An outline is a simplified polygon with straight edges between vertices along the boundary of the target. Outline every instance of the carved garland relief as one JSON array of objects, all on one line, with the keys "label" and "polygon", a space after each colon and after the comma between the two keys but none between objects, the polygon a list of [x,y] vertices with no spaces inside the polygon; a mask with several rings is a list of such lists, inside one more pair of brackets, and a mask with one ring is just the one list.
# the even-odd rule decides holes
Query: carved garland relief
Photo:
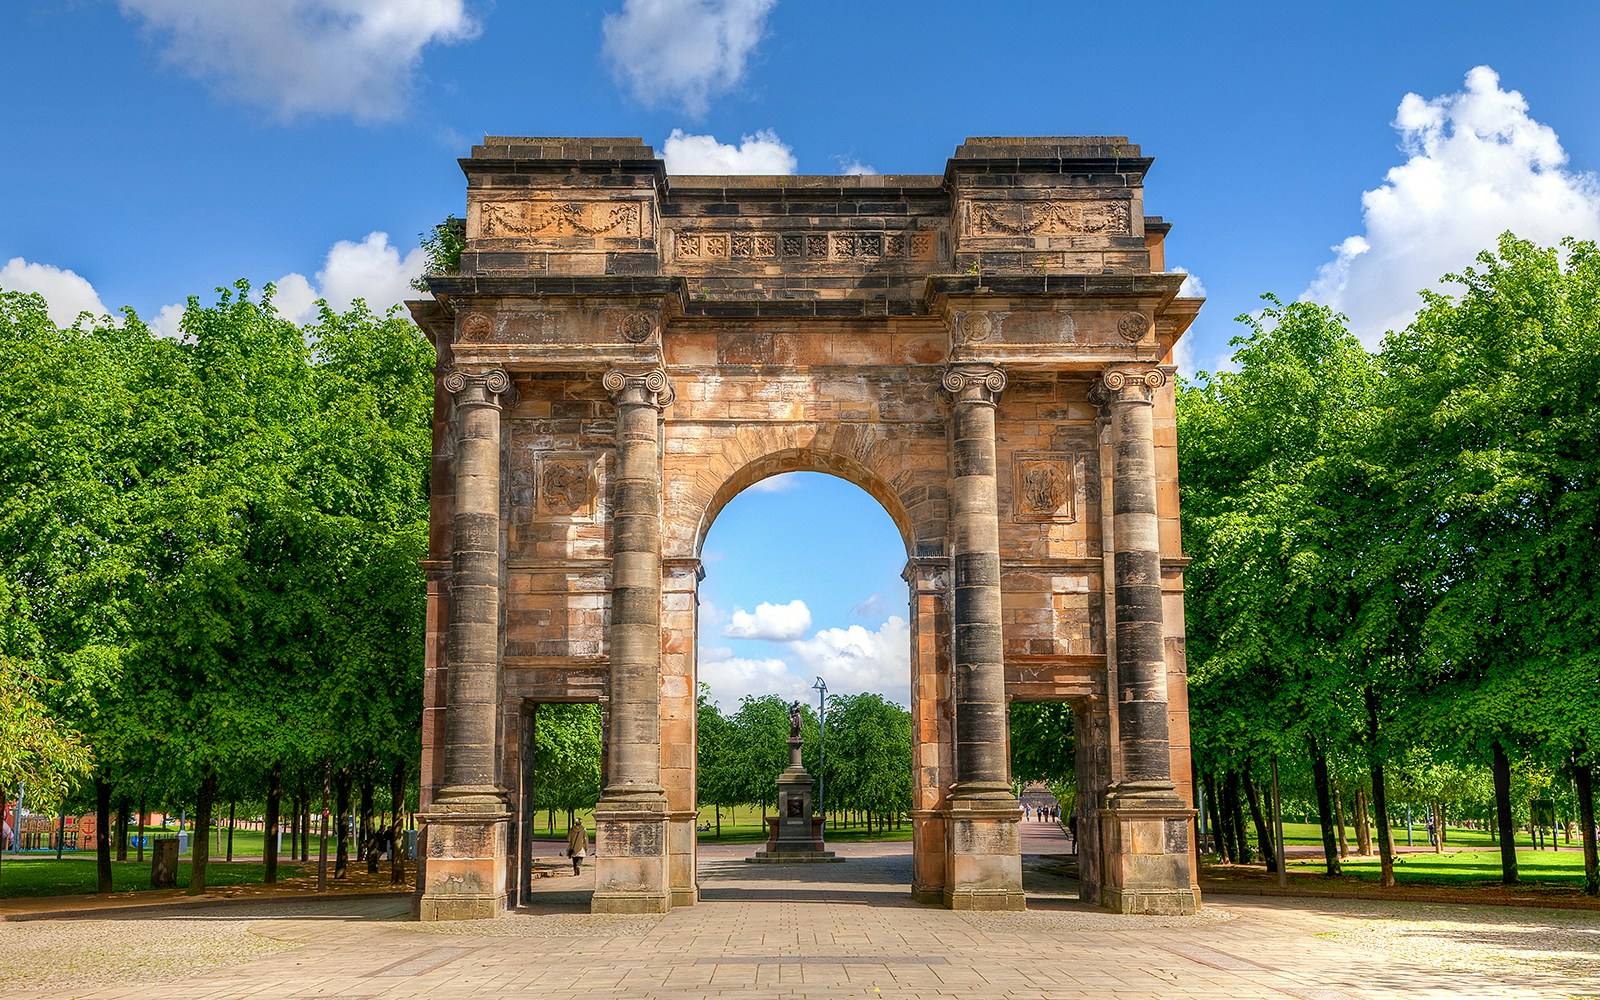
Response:
[{"label": "carved garland relief", "polygon": [[624,238],[642,238],[649,235],[648,219],[640,202],[584,201],[529,201],[521,202],[487,201],[479,204],[479,234],[482,238],[499,239],[507,238],[542,239],[575,236],[602,236]]},{"label": "carved garland relief", "polygon": [[1055,236],[1100,234],[1131,235],[1130,206],[1121,202],[1089,201],[1028,202],[969,203],[966,218],[965,235],[979,237],[1008,236]]}]

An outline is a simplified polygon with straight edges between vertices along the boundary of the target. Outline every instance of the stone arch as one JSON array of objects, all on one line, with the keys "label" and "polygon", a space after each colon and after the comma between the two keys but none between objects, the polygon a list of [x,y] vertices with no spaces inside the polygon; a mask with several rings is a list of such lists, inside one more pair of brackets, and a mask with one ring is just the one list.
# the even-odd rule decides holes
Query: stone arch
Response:
[{"label": "stone arch", "polygon": [[697,902],[695,810],[698,552],[708,526],[734,494],[764,477],[796,468],[834,473],[874,495],[900,529],[908,554],[917,793],[913,803],[913,897],[962,909],[1023,907],[1018,810],[1008,782],[1006,698],[1027,687],[1094,701],[1090,731],[1103,790],[1080,816],[1099,844],[1081,880],[1086,896],[1125,912],[1187,912],[1197,905],[1185,678],[1172,349],[1200,308],[1164,264],[1165,219],[1144,214],[1143,174],[1151,161],[1123,137],[970,138],[937,174],[878,177],[674,177],[638,139],[487,137],[461,164],[469,179],[461,273],[428,278],[432,297],[410,306],[437,349],[420,805],[422,828],[419,913],[431,919],[498,915],[518,893],[508,847],[520,833],[511,728],[520,691],[578,692],[607,706],[607,785],[597,810],[596,912],[651,913]]},{"label": "stone arch", "polygon": [[714,450],[675,461],[670,449],[664,466],[663,553],[666,558],[697,559],[707,532],[722,508],[743,490],[762,480],[785,472],[811,471],[834,475],[861,488],[880,503],[898,528],[909,557],[942,554],[948,505],[945,469],[888,440],[877,428],[861,425],[836,424],[799,426],[789,425],[742,428],[728,437],[718,439]]}]

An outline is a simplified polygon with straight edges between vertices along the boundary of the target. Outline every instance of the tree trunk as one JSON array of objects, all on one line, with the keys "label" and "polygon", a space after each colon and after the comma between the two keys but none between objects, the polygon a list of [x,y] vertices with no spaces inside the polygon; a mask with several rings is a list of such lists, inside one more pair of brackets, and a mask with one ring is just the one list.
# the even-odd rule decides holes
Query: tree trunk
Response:
[{"label": "tree trunk", "polygon": [[1221,806],[1217,794],[1217,786],[1214,774],[1208,770],[1204,777],[1208,809],[1210,818],[1210,831],[1212,852],[1226,859],[1227,853],[1222,846],[1224,838],[1221,817]]},{"label": "tree trunk", "polygon": [[1239,864],[1248,864],[1251,858],[1246,837],[1240,791],[1238,773],[1231,770],[1225,773],[1223,790],[1224,802],[1224,824],[1230,851],[1229,862]]},{"label": "tree trunk", "polygon": [[1519,882],[1517,860],[1515,850],[1515,832],[1511,800],[1510,782],[1511,778],[1510,763],[1501,743],[1497,739],[1492,746],[1492,769],[1496,800],[1496,814],[1500,845],[1503,884],[1511,885]]},{"label": "tree trunk", "polygon": [[309,844],[312,829],[311,816],[312,802],[309,789],[302,789],[300,800],[301,801],[300,848],[299,861],[305,863],[309,861]]},{"label": "tree trunk", "polygon": [[1326,754],[1313,736],[1308,737],[1312,759],[1319,820],[1321,828],[1325,855],[1326,874],[1336,876],[1341,874],[1339,846],[1333,830],[1334,813],[1332,807],[1329,774]]},{"label": "tree trunk", "polygon": [[1585,875],[1585,893],[1591,896],[1600,895],[1600,867],[1597,863],[1596,823],[1594,802],[1592,765],[1587,764],[1574,766],[1574,780],[1577,796]]},{"label": "tree trunk", "polygon": [[1439,801],[1436,822],[1438,842],[1442,850],[1447,841],[1448,807],[1445,802]]},{"label": "tree trunk", "polygon": [[319,826],[318,893],[325,892],[327,888],[328,824],[332,777],[332,763],[325,762]]},{"label": "tree trunk", "polygon": [[275,884],[277,878],[278,856],[278,841],[281,799],[281,763],[274,763],[269,772],[266,802],[266,812],[263,830],[263,857],[265,869],[264,880],[265,884]]},{"label": "tree trunk", "polygon": [[112,865],[111,822],[112,815],[111,804],[112,786],[103,772],[98,772],[95,779],[96,797],[96,840],[97,892],[102,894],[114,892]]},{"label": "tree trunk", "polygon": [[1384,887],[1394,887],[1394,848],[1388,815],[1382,755],[1379,745],[1380,731],[1378,717],[1379,700],[1376,690],[1369,685],[1364,692],[1367,715],[1367,747],[1373,794],[1373,806],[1378,829],[1380,864],[1380,884]]},{"label": "tree trunk", "polygon": [[191,831],[191,878],[187,893],[193,896],[203,892],[206,886],[206,870],[209,858],[209,842],[213,801],[216,788],[216,778],[214,772],[208,771],[200,784],[197,797],[195,819]]},{"label": "tree trunk", "polygon": [[1219,810],[1222,818],[1219,827],[1223,858],[1230,864],[1239,863],[1240,854],[1234,819],[1236,804],[1236,780],[1231,772],[1223,772]]},{"label": "tree trunk", "polygon": [[1444,834],[1445,822],[1443,807],[1441,801],[1433,800],[1432,807],[1433,845],[1435,854],[1443,853],[1445,838]]},{"label": "tree trunk", "polygon": [[230,799],[229,805],[228,828],[226,847],[226,861],[233,862],[233,850],[236,812],[236,800]]},{"label": "tree trunk", "polygon": [[[118,807],[116,853],[116,860],[122,862],[127,861],[128,835],[128,826],[131,819],[131,803],[125,794],[119,800]],[[3,807],[0,807],[0,813],[3,813]]]},{"label": "tree trunk", "polygon": [[335,872],[334,877],[340,879],[346,878],[349,855],[349,816],[352,785],[352,777],[348,766],[338,770],[335,777],[335,817],[337,829]]},{"label": "tree trunk", "polygon": [[1263,856],[1268,872],[1277,872],[1277,856],[1270,828],[1264,816],[1260,801],[1260,795],[1252,780],[1247,766],[1242,776],[1244,790],[1256,830],[1258,847]]},{"label": "tree trunk", "polygon": [[373,809],[374,784],[372,769],[375,762],[369,761],[362,771],[359,787],[360,797],[358,852],[362,857],[368,857],[370,853],[371,841],[374,834],[373,823]]},{"label": "tree trunk", "polygon": [[395,762],[391,775],[391,793],[392,817],[390,829],[390,877],[392,886],[403,886],[405,882],[405,869],[401,847],[403,840],[401,818],[405,811],[405,760],[401,756]]},{"label": "tree trunk", "polygon": [[1346,832],[1342,790],[1339,786],[1335,785],[1333,789],[1333,803],[1337,833],[1339,857],[1342,859],[1348,857],[1348,844]]},{"label": "tree trunk", "polygon": [[1370,856],[1374,853],[1372,849],[1370,818],[1370,806],[1366,789],[1362,787],[1357,789],[1355,798],[1357,847],[1359,856]]}]

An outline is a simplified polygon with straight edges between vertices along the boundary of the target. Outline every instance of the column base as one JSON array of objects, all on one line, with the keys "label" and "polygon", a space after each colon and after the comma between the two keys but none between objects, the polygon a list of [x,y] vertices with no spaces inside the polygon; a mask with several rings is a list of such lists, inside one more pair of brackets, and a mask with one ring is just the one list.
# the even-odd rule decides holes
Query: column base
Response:
[{"label": "column base", "polygon": [[945,907],[958,910],[1022,910],[1026,908],[1022,884],[1018,801],[1007,786],[974,785],[952,787],[948,808],[946,878],[941,897]]},{"label": "column base", "polygon": [[1099,815],[1103,856],[1101,904],[1111,910],[1128,914],[1167,915],[1192,914],[1200,903],[1192,885],[1189,832],[1194,813],[1168,783],[1129,783],[1113,786]]},{"label": "column base", "polygon": [[943,904],[947,855],[946,832],[946,813],[933,809],[912,809],[909,815],[913,833],[913,862],[912,899],[918,903]]},{"label": "column base", "polygon": [[432,921],[495,918],[505,913],[507,900],[507,836],[511,817],[503,790],[491,788],[446,788],[419,818],[426,832],[426,862],[422,869],[423,889],[416,905],[419,920]]},{"label": "column base", "polygon": [[692,906],[698,902],[696,813],[692,811],[677,811],[669,814],[667,831],[669,895],[671,907]]},{"label": "column base", "polygon": [[672,894],[669,888],[669,860],[667,848],[668,812],[664,793],[659,789],[608,789],[595,807],[596,885],[590,912],[612,914],[646,914],[667,912],[672,906]]}]

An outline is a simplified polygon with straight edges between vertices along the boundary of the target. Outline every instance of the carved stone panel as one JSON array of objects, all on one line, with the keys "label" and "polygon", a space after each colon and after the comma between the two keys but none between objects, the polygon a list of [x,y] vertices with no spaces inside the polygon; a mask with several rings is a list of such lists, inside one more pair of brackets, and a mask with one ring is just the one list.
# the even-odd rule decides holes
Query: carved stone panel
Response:
[{"label": "carved stone panel", "polygon": [[477,202],[476,238],[520,240],[535,243],[561,240],[573,237],[601,237],[639,239],[652,236],[651,216],[644,203],[637,201],[559,200],[496,201]]},{"label": "carved stone panel", "polygon": [[1074,472],[1075,458],[1071,453],[1019,453],[1013,456],[1013,517],[1018,522],[1072,522],[1076,520],[1076,484]]},{"label": "carved stone panel", "polygon": [[1048,200],[1036,201],[973,202],[968,207],[963,235],[973,237],[1046,237],[1097,234],[1125,236],[1131,234],[1131,218],[1129,206],[1124,201]]},{"label": "carved stone panel", "polygon": [[592,521],[595,515],[595,472],[591,458],[583,454],[547,454],[539,459],[537,471],[537,513],[540,520],[557,521]]}]

